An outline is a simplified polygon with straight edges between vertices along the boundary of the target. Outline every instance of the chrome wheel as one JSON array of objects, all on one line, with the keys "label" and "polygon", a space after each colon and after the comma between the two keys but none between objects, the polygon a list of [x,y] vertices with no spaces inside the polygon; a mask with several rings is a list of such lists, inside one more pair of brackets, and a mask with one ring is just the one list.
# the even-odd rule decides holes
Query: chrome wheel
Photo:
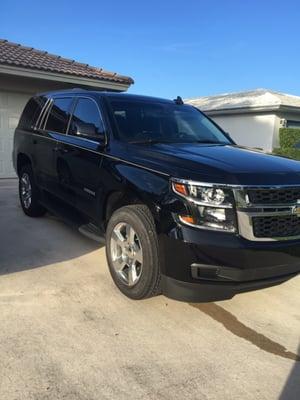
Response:
[{"label": "chrome wheel", "polygon": [[29,176],[27,173],[23,173],[22,177],[21,178],[21,188],[20,192],[22,201],[25,208],[27,209],[30,207],[32,200],[32,189]]},{"label": "chrome wheel", "polygon": [[110,249],[112,262],[114,270],[123,283],[129,286],[134,286],[139,280],[141,276],[143,263],[143,254],[140,240],[137,234],[130,224],[121,222],[114,227],[111,237]]}]

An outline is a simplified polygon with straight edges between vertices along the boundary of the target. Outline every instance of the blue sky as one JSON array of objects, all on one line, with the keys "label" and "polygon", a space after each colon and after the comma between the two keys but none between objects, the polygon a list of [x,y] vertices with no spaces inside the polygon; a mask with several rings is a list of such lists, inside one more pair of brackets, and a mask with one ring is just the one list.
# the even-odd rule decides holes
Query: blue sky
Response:
[{"label": "blue sky", "polygon": [[136,82],[129,92],[172,98],[178,95],[186,98],[262,87],[294,94],[300,95],[300,42],[299,38],[300,6],[299,1],[255,0],[237,0],[211,1],[194,0],[108,1],[62,1],[53,0],[46,2],[34,0],[19,1],[11,0],[1,0],[1,16],[0,37],[6,39],[124,74],[132,76]]}]

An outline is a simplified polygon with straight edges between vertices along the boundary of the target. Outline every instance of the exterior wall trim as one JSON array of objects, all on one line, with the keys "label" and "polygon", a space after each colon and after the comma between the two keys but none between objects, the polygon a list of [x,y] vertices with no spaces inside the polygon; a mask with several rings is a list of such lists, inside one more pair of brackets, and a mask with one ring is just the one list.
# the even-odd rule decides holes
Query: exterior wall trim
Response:
[{"label": "exterior wall trim", "polygon": [[82,86],[87,86],[95,88],[107,89],[120,91],[124,91],[129,88],[130,84],[125,84],[103,80],[94,79],[71,75],[56,73],[51,73],[44,71],[36,70],[5,65],[0,65],[0,73],[3,74],[38,79],[52,81],[67,83]]},{"label": "exterior wall trim", "polygon": [[198,108],[206,114],[210,116],[228,115],[243,114],[258,114],[256,113],[264,114],[277,112],[281,111],[300,114],[300,109],[299,107],[279,105],[276,106],[272,105],[273,106],[251,107],[232,108],[224,109],[211,109],[207,110],[200,108],[202,107],[194,106],[194,107]]}]

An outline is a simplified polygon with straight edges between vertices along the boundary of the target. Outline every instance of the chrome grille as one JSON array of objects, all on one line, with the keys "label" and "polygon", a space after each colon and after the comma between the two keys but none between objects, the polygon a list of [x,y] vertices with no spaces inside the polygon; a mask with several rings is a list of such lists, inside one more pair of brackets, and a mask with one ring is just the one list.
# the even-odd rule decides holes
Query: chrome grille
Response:
[{"label": "chrome grille", "polygon": [[253,233],[256,238],[276,238],[291,237],[295,236],[300,235],[300,218],[295,215],[285,215],[283,216],[272,216],[254,217],[252,218],[253,228]]},{"label": "chrome grille", "polygon": [[300,239],[300,185],[291,187],[269,187],[265,186],[259,187],[243,187],[234,189],[238,222],[239,232],[241,236],[249,240],[256,241],[289,240]]},{"label": "chrome grille", "polygon": [[290,188],[268,189],[250,189],[246,191],[248,195],[250,203],[255,204],[288,204],[292,203],[297,202],[298,198],[300,201],[300,188],[299,187],[295,188]]}]

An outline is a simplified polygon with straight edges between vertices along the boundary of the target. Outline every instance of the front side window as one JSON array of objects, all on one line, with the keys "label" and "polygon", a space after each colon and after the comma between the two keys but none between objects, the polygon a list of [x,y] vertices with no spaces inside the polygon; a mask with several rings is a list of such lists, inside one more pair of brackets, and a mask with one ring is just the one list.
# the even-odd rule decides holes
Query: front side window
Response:
[{"label": "front side window", "polygon": [[47,120],[45,129],[51,131],[61,133],[65,133],[68,125],[70,114],[70,110],[72,102],[72,98],[55,98],[51,108],[50,113]]},{"label": "front side window", "polygon": [[93,100],[86,98],[79,98],[75,107],[72,117],[70,127],[69,134],[81,136],[91,136],[104,135],[104,129],[102,121],[100,115],[99,110],[96,104]]},{"label": "front side window", "polygon": [[140,143],[153,141],[175,143],[205,143],[230,144],[229,140],[218,127],[211,122],[206,116],[191,106],[160,102],[135,101],[119,100],[111,100],[110,103],[114,118],[118,127],[119,139],[123,141]]}]

